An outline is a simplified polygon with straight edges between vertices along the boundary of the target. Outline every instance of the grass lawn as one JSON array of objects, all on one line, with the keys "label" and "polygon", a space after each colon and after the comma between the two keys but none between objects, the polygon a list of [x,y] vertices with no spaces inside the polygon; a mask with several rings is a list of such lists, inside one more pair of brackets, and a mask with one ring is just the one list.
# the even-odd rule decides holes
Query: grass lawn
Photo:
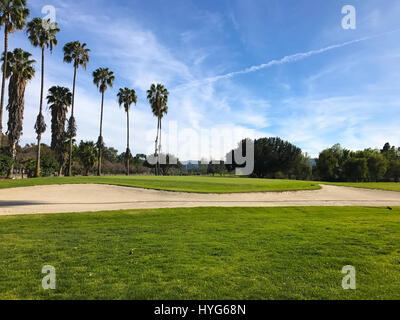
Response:
[{"label": "grass lawn", "polygon": [[[120,211],[95,213],[0,217],[0,299],[400,299],[400,207],[390,210],[383,208],[330,208],[208,208]],[[53,265],[57,271],[57,290],[43,291],[41,268],[46,265]],[[353,265],[357,270],[357,290],[343,290],[341,286],[343,275],[341,271],[344,265]]]},{"label": "grass lawn", "polygon": [[400,183],[394,183],[396,182],[388,183],[327,183],[323,182],[322,184],[336,185],[339,186],[351,187],[369,189],[383,190],[390,191],[396,191],[400,192]]},{"label": "grass lawn", "polygon": [[43,185],[66,184],[104,184],[136,187],[150,189],[174,191],[205,193],[228,193],[247,192],[282,191],[305,190],[311,190],[320,189],[318,183],[305,181],[277,180],[257,179],[230,177],[210,177],[188,176],[170,176],[166,177],[146,176],[106,176],[102,177],[85,177],[45,178],[17,180],[0,180],[0,189],[9,188]]}]

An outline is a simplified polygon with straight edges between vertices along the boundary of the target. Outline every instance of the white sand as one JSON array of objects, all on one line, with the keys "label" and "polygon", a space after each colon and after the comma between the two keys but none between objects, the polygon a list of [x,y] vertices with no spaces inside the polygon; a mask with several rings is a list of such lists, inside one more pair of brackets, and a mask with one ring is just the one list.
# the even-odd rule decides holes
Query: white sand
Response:
[{"label": "white sand", "polygon": [[330,186],[322,186],[322,190],[309,191],[251,193],[227,194],[197,194],[160,191],[105,185],[52,185],[0,190],[0,215],[79,212],[110,210],[189,207],[268,207],[291,206],[400,206],[400,192],[372,190]]}]

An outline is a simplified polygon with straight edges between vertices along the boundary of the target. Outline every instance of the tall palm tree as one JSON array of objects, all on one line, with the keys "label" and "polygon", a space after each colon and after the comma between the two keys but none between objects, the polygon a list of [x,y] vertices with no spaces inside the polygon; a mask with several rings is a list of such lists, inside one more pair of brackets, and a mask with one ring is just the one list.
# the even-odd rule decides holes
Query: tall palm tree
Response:
[{"label": "tall palm tree", "polygon": [[126,158],[127,175],[129,176],[130,172],[129,173],[130,165],[130,158],[132,155],[130,149],[130,143],[129,145],[130,136],[129,131],[130,133],[129,126],[130,128],[129,121],[129,114],[130,108],[133,102],[136,106],[137,100],[137,98],[135,90],[127,88],[122,89],[121,87],[118,94],[119,104],[119,105],[124,107],[125,111],[127,115],[127,148],[125,156]]},{"label": "tall palm tree", "polygon": [[26,20],[30,12],[28,8],[26,8],[26,0],[0,0],[0,26],[4,26],[4,53],[3,57],[5,58],[4,64],[5,68],[3,72],[0,105],[0,139],[1,139],[3,130],[2,123],[3,110],[4,106],[4,101],[6,78],[7,70],[6,69],[8,64],[7,61],[8,55],[7,57],[8,47],[8,40],[9,34],[14,32],[16,30],[22,30],[25,26]]},{"label": "tall palm tree", "polygon": [[41,90],[40,99],[39,114],[36,121],[35,126],[35,130],[37,135],[38,145],[37,150],[36,169],[35,176],[40,178],[40,162],[41,140],[41,135],[46,131],[46,126],[42,111],[43,109],[44,76],[44,70],[45,48],[49,48],[52,54],[53,47],[57,45],[56,35],[60,30],[55,23],[50,25],[50,19],[46,20],[39,18],[35,18],[27,24],[27,31],[28,37],[31,43],[35,47],[40,47],[42,56],[41,65]]},{"label": "tall palm tree", "polygon": [[[18,48],[12,52],[8,52],[6,58],[4,54],[2,58],[3,64],[3,70],[6,70],[6,78],[10,77],[9,88],[9,93],[8,91],[9,99],[7,109],[9,113],[8,126],[9,154],[15,162],[16,156],[16,146],[22,134],[22,130],[24,106],[24,99],[26,86],[27,82],[33,78],[35,74],[35,70],[32,65],[37,61],[31,59],[32,55]],[[10,179],[13,174],[13,165],[10,169],[8,176]]]},{"label": "tall palm tree", "polygon": [[69,146],[69,160],[68,175],[71,176],[72,174],[72,145],[73,139],[76,135],[76,122],[74,116],[74,110],[75,92],[77,71],[80,65],[85,71],[88,61],[89,63],[89,55],[90,49],[86,48],[87,44],[85,43],[82,44],[78,41],[67,43],[64,47],[64,62],[69,63],[73,63],[74,69],[73,87],[72,98],[71,116],[68,123]]},{"label": "tall palm tree", "polygon": [[65,139],[66,135],[65,130],[65,126],[67,115],[68,109],[72,103],[72,94],[68,88],[58,86],[54,86],[49,89],[47,100],[51,113],[52,118],[51,131],[52,131],[51,148],[55,151],[59,165],[59,170],[58,175],[61,176],[63,168],[66,162],[66,156]]},{"label": "tall palm tree", "polygon": [[[147,97],[151,106],[153,114],[158,120],[157,132],[157,136],[155,142],[155,156],[157,157],[162,152],[161,148],[162,142],[161,144],[162,130],[162,119],[164,115],[168,113],[168,105],[167,107],[169,91],[161,84],[152,84],[150,90],[147,91]],[[160,171],[160,166],[159,161],[157,161],[156,170],[156,174],[158,175]]]},{"label": "tall palm tree", "polygon": [[97,144],[99,150],[98,155],[98,176],[101,176],[101,165],[102,165],[101,161],[102,153],[104,146],[104,142],[102,134],[103,126],[103,121],[104,99],[104,94],[108,87],[113,87],[113,83],[115,79],[114,73],[107,68],[99,68],[93,72],[93,81],[99,90],[102,95],[101,107],[100,128],[100,132]]}]

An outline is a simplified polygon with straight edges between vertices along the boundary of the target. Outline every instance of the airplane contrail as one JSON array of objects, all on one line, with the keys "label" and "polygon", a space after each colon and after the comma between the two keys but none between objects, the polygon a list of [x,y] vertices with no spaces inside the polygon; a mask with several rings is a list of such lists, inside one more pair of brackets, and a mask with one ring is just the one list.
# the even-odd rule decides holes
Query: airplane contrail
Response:
[{"label": "airplane contrail", "polygon": [[213,83],[220,80],[232,78],[238,75],[246,74],[254,72],[274,66],[279,65],[296,62],[307,58],[316,55],[329,51],[372,39],[380,37],[395,32],[400,31],[400,29],[395,30],[380,34],[361,38],[326,47],[316,50],[312,50],[310,51],[286,56],[278,60],[272,60],[267,63],[262,64],[250,67],[242,70],[229,73],[222,75],[217,76],[190,82],[176,87],[173,91],[189,87],[198,85],[203,84]]}]

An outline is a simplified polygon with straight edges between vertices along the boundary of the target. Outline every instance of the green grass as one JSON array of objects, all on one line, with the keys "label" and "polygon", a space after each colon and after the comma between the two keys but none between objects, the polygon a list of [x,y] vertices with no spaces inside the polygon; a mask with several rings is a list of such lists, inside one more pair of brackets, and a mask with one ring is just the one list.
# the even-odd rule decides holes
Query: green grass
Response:
[{"label": "green grass", "polygon": [[[330,208],[205,208],[123,211],[95,213],[0,217],[0,299],[400,299],[400,207],[391,211],[384,208]],[[45,291],[41,288],[42,268],[45,264],[55,266],[57,273],[57,290]],[[357,271],[357,290],[343,290],[341,269],[346,265],[354,265]]]},{"label": "green grass", "polygon": [[279,180],[256,179],[229,177],[208,177],[190,176],[186,177],[178,176],[166,177],[144,176],[107,176],[103,177],[85,177],[45,178],[17,180],[4,180],[0,181],[0,189],[9,188],[43,185],[70,184],[104,184],[136,187],[150,189],[174,191],[205,193],[226,193],[249,192],[285,191],[300,190],[311,190],[320,189],[319,183],[303,181]]},{"label": "green grass", "polygon": [[340,186],[351,187],[369,189],[381,190],[390,191],[396,191],[400,192],[400,183],[394,183],[396,182],[388,183],[328,183],[322,182],[322,184],[326,184]]}]

